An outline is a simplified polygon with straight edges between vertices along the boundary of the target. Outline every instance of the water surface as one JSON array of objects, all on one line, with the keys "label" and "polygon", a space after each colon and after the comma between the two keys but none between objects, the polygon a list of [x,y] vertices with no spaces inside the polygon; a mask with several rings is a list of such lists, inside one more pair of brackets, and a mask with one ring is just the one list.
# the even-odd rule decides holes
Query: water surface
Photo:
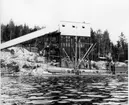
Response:
[{"label": "water surface", "polygon": [[14,104],[14,103],[20,105],[127,105],[128,101],[128,81],[127,83],[128,78],[125,76],[97,76],[92,76],[88,75],[90,76],[56,76],[46,77],[48,76],[43,77],[23,76],[18,77],[10,76],[2,77],[2,103],[5,104],[9,103]]}]

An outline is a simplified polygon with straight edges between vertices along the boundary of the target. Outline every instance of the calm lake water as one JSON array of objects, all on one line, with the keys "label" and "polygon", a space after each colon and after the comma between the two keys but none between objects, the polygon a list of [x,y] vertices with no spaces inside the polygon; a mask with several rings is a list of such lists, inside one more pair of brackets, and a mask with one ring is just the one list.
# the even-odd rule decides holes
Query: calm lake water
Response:
[{"label": "calm lake water", "polygon": [[1,90],[2,98],[2,103],[6,105],[10,103],[12,104],[10,105],[127,105],[128,103],[128,77],[126,76],[64,76],[42,77],[24,76],[20,77],[8,76],[2,76],[2,92]]}]

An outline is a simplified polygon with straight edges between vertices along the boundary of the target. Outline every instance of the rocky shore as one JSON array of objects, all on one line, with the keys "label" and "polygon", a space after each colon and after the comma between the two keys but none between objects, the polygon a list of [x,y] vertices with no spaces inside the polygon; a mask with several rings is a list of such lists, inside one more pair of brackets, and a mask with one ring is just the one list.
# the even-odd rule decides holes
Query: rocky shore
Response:
[{"label": "rocky shore", "polygon": [[43,73],[48,73],[45,70],[48,65],[47,63],[46,65],[44,58],[40,56],[36,53],[30,52],[27,50],[23,48],[19,47],[13,47],[11,48],[10,48],[6,50],[1,51],[1,74],[10,73],[16,73],[20,72],[18,73],[26,75],[28,74],[28,75],[36,73],[35,71],[38,69],[41,73],[41,68]]},{"label": "rocky shore", "polygon": [[[50,68],[56,68],[49,63],[46,63],[45,58],[41,56],[40,57],[38,53],[36,53],[30,52],[24,48],[18,47],[12,47],[10,48],[9,48],[5,50],[1,51],[1,52],[0,56],[1,55],[0,59],[1,63],[1,73],[2,75],[7,73],[12,74],[29,75],[34,75],[36,76],[44,74],[52,74],[52,73],[47,71],[48,66]],[[102,70],[106,70],[106,62],[104,61],[91,61],[91,69],[96,70],[94,69]],[[127,64],[122,62],[117,62],[114,64],[118,67],[127,67]],[[69,72],[69,70],[66,70],[66,72]]]}]

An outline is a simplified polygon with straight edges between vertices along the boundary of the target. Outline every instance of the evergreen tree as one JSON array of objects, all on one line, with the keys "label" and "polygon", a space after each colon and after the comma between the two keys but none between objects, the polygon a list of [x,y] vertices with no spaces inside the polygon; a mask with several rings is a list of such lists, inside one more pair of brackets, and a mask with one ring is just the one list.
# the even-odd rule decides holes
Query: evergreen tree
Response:
[{"label": "evergreen tree", "polygon": [[108,31],[106,31],[108,30],[104,31],[102,38],[102,44],[101,42],[102,46],[101,44],[102,47],[100,47],[104,50],[102,50],[102,54],[105,56],[107,53],[111,52],[111,46],[109,45],[111,45]]},{"label": "evergreen tree", "polygon": [[3,32],[3,37],[4,41],[9,41],[10,39],[10,32],[9,25],[6,25],[5,28],[5,32]]},{"label": "evergreen tree", "polygon": [[13,21],[11,20],[10,19],[9,26],[9,32],[10,40],[15,38],[15,25]]},{"label": "evergreen tree", "polygon": [[4,24],[2,24],[1,27],[1,42],[4,42],[5,41],[4,37],[5,33],[5,28],[6,28]]},{"label": "evergreen tree", "polygon": [[91,27],[91,42],[94,43],[96,42],[95,35],[95,33]]},{"label": "evergreen tree", "polygon": [[[95,53],[98,53],[97,50],[98,47],[96,45],[93,50],[92,49],[92,53],[89,55],[89,59],[90,58],[93,60],[97,60],[95,59],[99,56]],[[91,43],[95,44],[96,42],[96,35],[95,31],[93,31],[92,27],[91,29]]]},{"label": "evergreen tree", "polygon": [[23,35],[30,33],[30,31],[29,27],[25,24],[24,24],[22,32],[22,36]]},{"label": "evergreen tree", "polygon": [[102,32],[99,28],[99,30],[97,30],[96,35],[96,41],[97,45],[96,43],[97,50],[96,54],[98,54],[98,58],[100,56],[102,56],[102,50],[103,52],[102,45]]},{"label": "evergreen tree", "polygon": [[120,36],[119,35],[119,40],[117,41],[118,53],[118,59],[119,61],[123,61],[128,59],[128,45],[127,40],[122,32]]}]

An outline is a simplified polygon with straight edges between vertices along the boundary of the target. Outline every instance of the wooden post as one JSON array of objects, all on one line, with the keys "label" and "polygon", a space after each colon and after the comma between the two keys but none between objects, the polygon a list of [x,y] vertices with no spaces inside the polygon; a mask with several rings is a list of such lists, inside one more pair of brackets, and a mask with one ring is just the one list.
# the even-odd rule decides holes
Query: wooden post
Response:
[{"label": "wooden post", "polygon": [[77,57],[78,53],[77,55],[78,42],[76,41],[78,41],[78,37],[76,35],[75,39],[76,37],[75,44],[76,45],[75,48],[76,46],[75,51],[75,71],[76,75],[79,75],[78,66],[76,65],[78,65],[77,61],[78,63],[78,55]]},{"label": "wooden post", "polygon": [[59,35],[59,39],[58,37],[59,43],[59,65],[61,68],[61,46],[62,48],[61,44],[62,40],[61,42],[62,38],[60,34]]},{"label": "wooden post", "polygon": [[81,58],[81,38],[79,38],[79,61]]},{"label": "wooden post", "polygon": [[29,47],[31,53],[31,44],[29,44]]},{"label": "wooden post", "polygon": [[70,57],[72,60],[71,54],[71,50],[72,52],[71,47],[71,35],[70,37]]},{"label": "wooden post", "polygon": [[[79,41],[78,45],[79,49],[79,57],[78,62],[80,62],[81,56],[81,41],[80,43],[81,37],[79,37]],[[80,65],[79,68],[80,70]]]}]

